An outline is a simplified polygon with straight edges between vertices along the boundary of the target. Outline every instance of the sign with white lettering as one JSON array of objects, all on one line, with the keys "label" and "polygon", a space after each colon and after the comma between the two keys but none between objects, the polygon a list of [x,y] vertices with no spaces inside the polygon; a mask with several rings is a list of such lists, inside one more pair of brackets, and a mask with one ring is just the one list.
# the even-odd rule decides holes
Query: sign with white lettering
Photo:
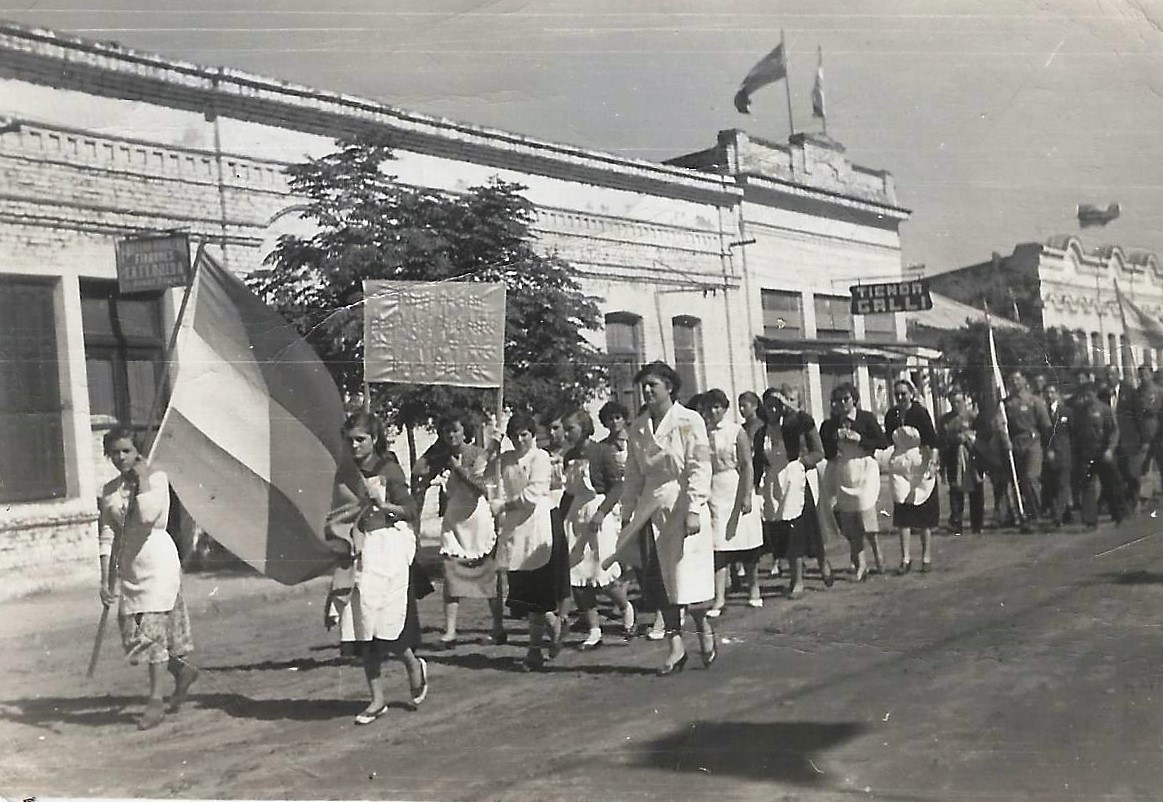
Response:
[{"label": "sign with white lettering", "polygon": [[116,243],[116,266],[120,293],[137,293],[187,285],[190,274],[190,249],[188,236],[184,234],[167,234],[169,235],[141,237],[121,240]]},{"label": "sign with white lettering", "polygon": [[930,310],[933,305],[927,279],[899,282],[856,285],[850,287],[852,314],[859,315]]},{"label": "sign with white lettering", "polygon": [[483,387],[501,387],[503,382],[506,288],[503,283],[432,282],[364,281],[365,381]]}]

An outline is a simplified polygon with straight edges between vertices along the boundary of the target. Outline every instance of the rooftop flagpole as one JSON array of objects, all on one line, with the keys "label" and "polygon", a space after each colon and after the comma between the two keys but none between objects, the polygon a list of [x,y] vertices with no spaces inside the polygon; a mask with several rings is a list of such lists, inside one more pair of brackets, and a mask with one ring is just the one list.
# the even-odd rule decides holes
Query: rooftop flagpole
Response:
[{"label": "rooftop flagpole", "polygon": [[790,76],[786,76],[788,61],[787,50],[784,39],[784,32],[781,28],[781,34],[780,47],[783,55],[785,72],[785,86],[788,110],[789,130],[789,138],[795,134],[793,116],[793,111],[790,90]]}]

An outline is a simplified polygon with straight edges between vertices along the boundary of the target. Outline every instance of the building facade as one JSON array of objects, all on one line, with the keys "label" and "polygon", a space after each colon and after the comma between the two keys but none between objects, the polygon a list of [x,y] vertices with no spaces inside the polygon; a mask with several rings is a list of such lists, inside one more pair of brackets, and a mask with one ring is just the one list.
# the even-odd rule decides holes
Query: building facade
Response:
[{"label": "building facade", "polygon": [[1142,331],[1135,327],[1133,315],[1125,327],[1118,299],[1118,292],[1145,313],[1157,319],[1163,318],[1163,276],[1155,253],[1109,245],[1087,248],[1076,235],[1059,235],[1040,243],[1019,243],[1007,257],[995,253],[990,260],[932,276],[930,280],[933,289],[980,310],[986,302],[994,314],[1022,323],[1033,330],[1062,329],[1072,336],[1082,363],[1094,366],[1114,366],[1122,372],[1139,365],[1163,366],[1163,352],[1150,346]]},{"label": "building facade", "polygon": [[403,182],[454,192],[497,178],[521,184],[538,210],[535,231],[541,244],[577,267],[585,291],[599,299],[606,327],[594,337],[611,362],[611,395],[637,406],[631,375],[644,362],[660,358],[677,366],[691,392],[720,386],[730,396],[784,382],[799,386],[817,417],[833,384],[854,379],[875,408],[887,405],[887,383],[926,355],[906,341],[900,315],[854,317],[848,313],[848,285],[901,277],[899,226],[909,214],[897,204],[891,175],[850,164],[837,142],[809,135],[771,144],[728,130],[708,149],[660,165],[417,114],[375,102],[215,67],[204,67],[36,29],[0,25],[0,261],[0,565],[5,596],[96,572],[95,495],[112,471],[100,454],[100,436],[118,421],[145,427],[159,385],[165,393],[165,350],[181,292],[118,293],[113,249],[117,240],[144,232],[181,230],[239,274],[258,269],[282,233],[308,233],[283,172],[287,165],[332,151],[336,140],[371,132],[390,137],[397,158],[386,167]]}]

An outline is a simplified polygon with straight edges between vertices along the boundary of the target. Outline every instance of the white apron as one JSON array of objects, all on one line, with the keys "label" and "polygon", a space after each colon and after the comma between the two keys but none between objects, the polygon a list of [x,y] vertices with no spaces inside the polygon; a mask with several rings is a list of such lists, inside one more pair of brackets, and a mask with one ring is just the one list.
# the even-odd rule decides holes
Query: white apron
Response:
[{"label": "white apron", "polygon": [[[447,504],[442,523],[441,554],[458,559],[475,560],[492,553],[496,540],[495,524],[485,494],[478,494],[453,472],[449,471],[446,484]],[[474,466],[475,472],[484,473],[483,454],[478,460],[481,464]]]},{"label": "white apron", "polygon": [[416,537],[410,525],[401,520],[390,527],[378,528],[364,534],[362,551],[355,561],[351,610],[355,640],[368,641],[374,639],[395,640],[403,630],[407,610],[410,567],[416,552]]},{"label": "white apron", "polygon": [[552,550],[552,525],[549,493],[551,468],[549,455],[543,449],[533,448],[520,460],[514,451],[507,452],[501,456],[501,484],[502,499],[507,501],[524,496],[526,500],[536,500],[535,506],[506,511],[501,517],[501,534],[498,541],[497,562],[499,570],[530,571],[548,564]]},{"label": "white apron", "polygon": [[601,526],[595,533],[584,526],[595,514],[605,500],[605,494],[596,493],[590,477],[590,464],[588,459],[575,459],[565,469],[564,482],[565,492],[571,495],[572,501],[568,515],[563,519],[569,552],[571,586],[577,587],[584,586],[605,587],[621,575],[621,567],[615,563],[607,569],[602,568],[602,561],[613,554],[617,545],[620,527],[618,518],[613,511],[605,517]]},{"label": "white apron", "polygon": [[757,548],[763,545],[761,510],[762,502],[758,495],[753,495],[752,512],[742,516],[734,514],[739,478],[737,447],[737,436],[742,427],[724,419],[717,427],[709,432],[712,467],[713,471],[708,505],[711,521],[713,551],[743,551]]},{"label": "white apron", "polygon": [[805,491],[808,479],[803,464],[797,459],[789,462],[781,435],[777,430],[774,434],[769,429],[765,442],[765,449],[767,464],[764,474],[762,491],[763,501],[763,521],[791,521],[797,519],[803,512],[806,498]]}]

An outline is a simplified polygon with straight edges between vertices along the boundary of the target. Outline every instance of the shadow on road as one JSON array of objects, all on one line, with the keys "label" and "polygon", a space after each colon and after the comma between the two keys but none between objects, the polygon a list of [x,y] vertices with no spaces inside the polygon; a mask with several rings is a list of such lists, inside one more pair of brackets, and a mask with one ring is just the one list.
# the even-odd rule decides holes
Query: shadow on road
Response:
[{"label": "shadow on road", "polygon": [[[136,723],[146,700],[141,696],[102,696],[98,697],[44,697],[0,702],[0,720],[56,731],[61,724],[95,727]],[[321,721],[350,717],[362,709],[367,702],[348,699],[254,699],[235,693],[192,693],[186,706],[190,708],[215,709],[231,717],[264,721]],[[415,708],[406,702],[391,702],[387,707],[411,711]]]},{"label": "shadow on road", "polygon": [[681,731],[638,745],[644,752],[638,761],[646,766],[671,772],[706,773],[760,781],[777,781],[802,785],[825,784],[831,780],[817,764],[819,755],[863,734],[869,727],[863,723],[775,722],[771,723],[694,721]]},{"label": "shadow on road", "polygon": [[1102,574],[1095,578],[1097,583],[1106,582],[1123,585],[1148,585],[1163,584],[1163,573],[1141,570],[1121,572],[1113,572]]},{"label": "shadow on road", "polygon": [[[212,666],[199,666],[203,671],[214,672],[286,670],[308,671],[323,668],[333,668],[342,667],[351,663],[348,659],[340,656],[336,656],[328,659],[308,658],[296,658],[288,660],[270,660],[252,663]],[[333,651],[336,647],[327,647]]]}]

